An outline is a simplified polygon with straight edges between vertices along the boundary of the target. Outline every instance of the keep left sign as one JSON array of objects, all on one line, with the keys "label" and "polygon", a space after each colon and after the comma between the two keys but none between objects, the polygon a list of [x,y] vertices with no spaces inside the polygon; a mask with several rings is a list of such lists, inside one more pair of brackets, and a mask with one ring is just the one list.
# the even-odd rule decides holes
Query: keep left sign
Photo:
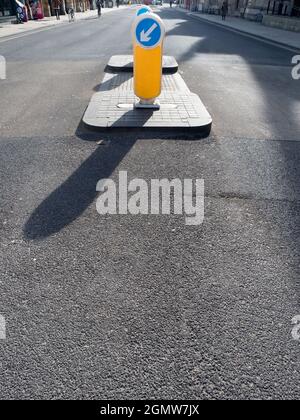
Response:
[{"label": "keep left sign", "polygon": [[163,23],[161,19],[157,16],[153,14],[144,14],[139,17],[136,23],[134,35],[135,37],[135,42],[144,48],[149,49],[155,48],[157,46],[161,43],[164,37],[165,33],[165,28]]}]

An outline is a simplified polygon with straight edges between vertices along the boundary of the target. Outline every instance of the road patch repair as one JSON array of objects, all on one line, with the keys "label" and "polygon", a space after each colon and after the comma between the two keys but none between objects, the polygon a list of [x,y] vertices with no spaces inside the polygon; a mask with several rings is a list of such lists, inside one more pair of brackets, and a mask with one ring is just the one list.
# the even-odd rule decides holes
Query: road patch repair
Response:
[{"label": "road patch repair", "polygon": [[133,128],[145,129],[149,128],[168,129],[193,129],[202,134],[210,134],[212,119],[198,95],[191,92],[183,79],[178,73],[178,64],[175,57],[163,56],[163,44],[165,33],[165,28],[161,19],[155,14],[148,11],[142,13],[138,12],[132,28],[133,38],[133,56],[113,56],[108,63],[108,69],[98,90],[93,96],[83,118],[84,125],[92,129],[103,130],[117,128]]}]

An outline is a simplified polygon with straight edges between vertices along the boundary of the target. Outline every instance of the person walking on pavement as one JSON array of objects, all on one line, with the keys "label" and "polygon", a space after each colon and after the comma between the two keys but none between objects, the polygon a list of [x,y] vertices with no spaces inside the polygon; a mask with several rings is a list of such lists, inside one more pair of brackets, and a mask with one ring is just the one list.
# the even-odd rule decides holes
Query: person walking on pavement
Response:
[{"label": "person walking on pavement", "polygon": [[69,7],[67,7],[67,13],[69,18],[69,22],[74,22],[75,20],[75,11],[73,7],[71,6]]},{"label": "person walking on pavement", "polygon": [[54,0],[53,4],[53,8],[55,12],[55,15],[57,20],[60,20],[60,12],[61,4],[61,0]]},{"label": "person walking on pavement", "polygon": [[96,5],[98,13],[98,17],[100,18],[102,13],[102,2],[101,0],[97,0],[96,3]]},{"label": "person walking on pavement", "polygon": [[226,19],[226,17],[228,13],[228,4],[225,0],[222,5],[221,12],[222,16],[222,20],[225,21]]},{"label": "person walking on pavement", "polygon": [[172,9],[173,5],[173,0],[170,0],[170,6]]},{"label": "person walking on pavement", "polygon": [[118,7],[119,9],[120,4],[120,0],[116,0],[117,9]]}]

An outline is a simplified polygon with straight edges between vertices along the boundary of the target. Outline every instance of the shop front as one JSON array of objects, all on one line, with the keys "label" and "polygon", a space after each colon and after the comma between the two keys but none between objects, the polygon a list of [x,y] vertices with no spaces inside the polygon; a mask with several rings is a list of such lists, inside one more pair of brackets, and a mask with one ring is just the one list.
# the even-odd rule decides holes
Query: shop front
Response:
[{"label": "shop front", "polygon": [[0,0],[0,18],[3,17],[15,16],[15,4],[14,0]]},{"label": "shop front", "polygon": [[17,0],[19,1],[13,0],[0,0],[0,19],[2,18],[16,16],[17,2],[19,6],[23,3],[26,8],[26,16],[30,19],[43,19],[44,15],[43,8],[43,0]]},{"label": "shop front", "polygon": [[43,19],[44,17],[43,5],[42,0],[26,0],[26,4],[30,19],[35,20]]},{"label": "shop front", "polygon": [[300,0],[294,0],[292,12],[292,16],[300,18]]}]

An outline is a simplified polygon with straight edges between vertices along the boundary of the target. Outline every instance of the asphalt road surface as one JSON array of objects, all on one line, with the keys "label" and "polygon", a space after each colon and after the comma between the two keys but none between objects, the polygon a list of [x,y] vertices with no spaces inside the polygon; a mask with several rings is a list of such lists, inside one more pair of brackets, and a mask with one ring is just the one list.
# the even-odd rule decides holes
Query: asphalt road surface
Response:
[{"label": "asphalt road surface", "polygon": [[[292,338],[292,318],[300,313],[300,142],[300,81],[291,80],[291,52],[199,21],[179,11],[164,9],[160,13],[168,29],[165,52],[177,58],[182,76],[191,90],[199,95],[215,121],[209,138],[185,137],[173,131],[166,137],[153,133],[98,136],[82,127],[81,119],[92,95],[101,81],[106,64],[113,54],[130,54],[130,28],[134,10],[114,11],[101,18],[57,26],[53,29],[10,40],[0,40],[0,52],[7,60],[7,80],[0,82],[0,313],[6,320],[7,338],[0,341],[0,398],[122,398],[182,399],[227,398],[300,398],[300,343]],[[128,177],[149,180],[156,178],[203,178],[205,182],[205,220],[201,226],[185,226],[183,216],[100,216],[96,210],[96,181],[106,177],[117,179],[120,170],[128,171]]]}]

